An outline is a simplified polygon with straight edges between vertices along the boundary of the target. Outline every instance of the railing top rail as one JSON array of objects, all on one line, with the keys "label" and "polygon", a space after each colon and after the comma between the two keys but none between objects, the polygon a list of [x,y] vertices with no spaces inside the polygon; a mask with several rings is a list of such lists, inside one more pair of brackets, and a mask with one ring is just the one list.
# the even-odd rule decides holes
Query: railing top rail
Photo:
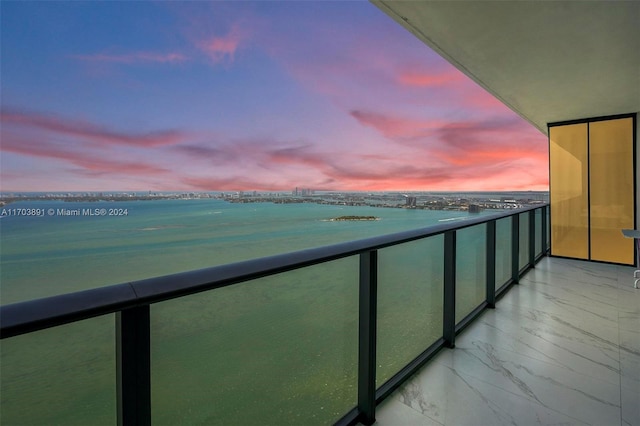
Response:
[{"label": "railing top rail", "polygon": [[0,306],[0,338],[6,338],[119,311],[136,306],[155,303],[301,268],[366,252],[442,234],[448,231],[457,230],[541,208],[549,204],[541,204],[535,206],[482,216],[458,222],[442,224],[406,231],[266,257],[191,271],[87,290]]}]

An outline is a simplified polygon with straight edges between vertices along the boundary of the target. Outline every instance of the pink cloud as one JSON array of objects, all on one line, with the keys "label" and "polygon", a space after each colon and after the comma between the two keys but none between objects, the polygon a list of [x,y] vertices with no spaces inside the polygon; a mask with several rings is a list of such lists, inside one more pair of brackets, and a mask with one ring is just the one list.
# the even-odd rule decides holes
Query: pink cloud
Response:
[{"label": "pink cloud", "polygon": [[[155,149],[153,157],[144,153],[155,145],[127,144],[138,149],[123,157],[122,152],[98,150],[96,144],[84,144],[80,137],[64,138],[60,136],[88,133],[72,131],[64,120],[30,120],[19,114],[10,114],[5,111],[3,115],[2,150],[26,156],[57,160],[75,166],[68,171],[69,176],[81,176],[94,182],[113,181],[113,176],[128,185],[140,185],[142,179],[149,188],[208,190],[280,190],[298,185],[321,189],[365,190],[465,190],[546,189],[549,180],[544,172],[547,162],[546,143],[516,119],[453,122],[443,124],[433,121],[359,112],[353,115],[364,125],[372,127],[390,139],[387,154],[377,144],[364,152],[306,142],[293,142],[274,139],[228,140],[218,137],[207,142],[182,142]],[[36,133],[24,132],[26,123],[35,123]],[[161,162],[171,157],[171,167],[163,167]],[[143,161],[135,161],[136,153],[145,156]],[[406,143],[407,138],[414,138],[415,143]],[[188,168],[181,168],[179,164],[189,164]]]},{"label": "pink cloud", "polygon": [[303,145],[305,146],[288,147],[275,149],[268,151],[268,159],[275,164],[289,164],[302,165],[322,170],[325,170],[330,164],[329,157],[325,154],[321,154],[312,152],[309,145]]},{"label": "pink cloud", "polygon": [[102,54],[80,55],[71,55],[72,58],[89,62],[100,62],[125,64],[146,63],[178,63],[186,61],[188,58],[183,54],[174,52],[168,53],[138,52],[122,54]]},{"label": "pink cloud", "polygon": [[120,173],[133,176],[148,176],[152,174],[166,174],[168,170],[149,163],[126,160],[118,160],[108,159],[99,155],[78,150],[72,147],[56,145],[42,140],[23,138],[9,132],[3,131],[2,151],[10,152],[27,156],[61,160],[72,164],[81,168],[72,172],[88,175],[98,176],[107,174]]},{"label": "pink cloud", "polygon": [[[461,190],[547,189],[547,175],[535,172],[546,169],[546,152],[532,134],[518,133],[519,125],[496,121],[487,123],[461,122],[433,129],[431,143],[406,145],[404,150],[395,149],[387,154],[354,152],[347,150],[326,151],[327,147],[273,140],[255,140],[230,143],[219,146],[201,146],[184,149],[176,147],[172,148],[196,160],[216,164],[215,168],[200,169],[202,175],[181,179],[182,183],[194,189],[207,190],[276,190],[301,185],[322,189],[361,190]],[[471,134],[479,134],[464,144]],[[501,126],[511,130],[500,133]]]},{"label": "pink cloud", "polygon": [[142,133],[127,133],[117,132],[92,123],[31,112],[21,112],[3,108],[0,112],[0,122],[21,127],[26,130],[36,130],[50,132],[57,135],[68,136],[96,143],[125,145],[143,147],[150,147],[175,144],[186,139],[187,135],[177,130],[167,130]]},{"label": "pink cloud", "polygon": [[427,136],[447,123],[439,120],[430,120],[426,119],[420,120],[395,116],[368,111],[358,110],[352,110],[350,115],[363,125],[374,128],[388,138],[393,139],[413,139]]},{"label": "pink cloud", "polygon": [[547,155],[547,149],[546,138],[526,123],[514,117],[514,118],[488,120],[478,121],[468,121],[452,122],[440,128],[437,133],[437,140],[441,143],[432,145],[437,149],[467,159],[471,162],[481,162],[483,157],[491,159],[533,157],[537,158]]},{"label": "pink cloud", "polygon": [[239,25],[234,25],[226,35],[222,36],[216,36],[204,39],[197,43],[199,48],[208,55],[211,60],[215,63],[225,62],[233,62],[235,58],[235,54],[241,43],[246,37],[243,31],[241,31]]},{"label": "pink cloud", "polygon": [[315,151],[314,145],[288,142],[267,138],[263,139],[240,140],[206,144],[190,144],[171,147],[171,151],[187,158],[191,166],[188,172],[190,176],[177,178],[184,184],[193,189],[208,190],[281,190],[302,182],[310,186],[325,185],[333,172],[333,166],[327,153]]},{"label": "pink cloud", "polygon": [[397,76],[397,80],[402,86],[423,87],[441,87],[459,83],[464,80],[464,75],[454,69],[452,69],[446,72],[435,73],[407,70],[401,72]]},{"label": "pink cloud", "polygon": [[[44,189],[55,182],[64,182],[79,176],[87,180],[87,186],[116,180],[121,181],[130,181],[135,184],[141,180],[165,179],[171,173],[170,169],[151,159],[153,157],[140,151],[171,144],[182,140],[187,136],[175,131],[150,132],[141,134],[117,132],[88,122],[67,119],[49,115],[21,112],[3,108],[0,112],[2,146],[0,148],[2,153],[14,153],[31,159],[34,165],[33,174],[30,169],[25,169],[23,178],[19,178],[3,175],[3,179],[15,182],[22,182],[36,177],[42,160],[36,159],[55,160],[59,164],[72,166],[62,173],[66,175],[52,177],[51,182],[45,181],[40,183]],[[120,146],[120,150],[109,150],[113,145]],[[56,188],[63,191],[67,188]]]},{"label": "pink cloud", "polygon": [[[420,170],[413,167],[387,168],[381,158],[374,156],[367,156],[368,163],[377,165],[375,169],[389,176],[396,188],[401,185],[416,188],[465,189],[463,184],[467,184],[467,189],[512,189],[530,186],[543,189],[548,185],[547,167],[548,161],[546,138],[517,117],[445,122],[416,119],[357,110],[350,113],[362,125],[373,128],[387,138],[412,149],[412,158],[395,155],[396,161],[411,165],[422,160]],[[383,178],[376,178],[376,174],[359,174],[343,170],[342,176],[333,176],[340,179],[372,179],[368,184],[380,188],[387,186]]]},{"label": "pink cloud", "polygon": [[208,163],[222,165],[231,163],[237,160],[238,156],[235,152],[227,147],[221,147],[211,146],[211,144],[199,143],[201,144],[182,144],[171,147],[172,152],[184,155],[192,160],[203,160]]}]

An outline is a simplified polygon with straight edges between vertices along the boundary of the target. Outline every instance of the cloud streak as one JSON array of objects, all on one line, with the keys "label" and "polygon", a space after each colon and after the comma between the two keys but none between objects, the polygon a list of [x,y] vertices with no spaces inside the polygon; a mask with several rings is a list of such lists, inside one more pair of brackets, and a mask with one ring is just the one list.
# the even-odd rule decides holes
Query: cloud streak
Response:
[{"label": "cloud streak", "polygon": [[151,147],[174,144],[186,139],[188,135],[177,130],[166,130],[143,133],[127,133],[114,131],[89,122],[69,119],[53,115],[48,115],[31,112],[18,111],[13,109],[3,108],[0,112],[0,121],[6,125],[12,125],[22,127],[25,131],[36,130],[50,132],[60,136],[66,136],[80,139],[97,144],[112,144],[145,147]]},{"label": "cloud streak", "polygon": [[171,64],[184,62],[188,60],[189,58],[183,54],[175,52],[167,53],[141,52],[132,52],[134,53],[118,54],[106,54],[102,53],[83,55],[70,55],[70,57],[84,62],[101,63],[129,64],[160,63],[162,64],[167,63]]},{"label": "cloud streak", "polygon": [[373,128],[379,132],[387,138],[398,141],[414,140],[425,137],[432,134],[443,126],[448,122],[438,120],[428,119],[421,120],[389,115],[376,112],[360,110],[352,110],[349,115],[357,120],[362,125]]},{"label": "cloud streak", "polygon": [[60,160],[80,167],[72,172],[84,175],[101,176],[116,174],[123,174],[133,176],[144,176],[164,174],[169,170],[149,163],[126,160],[118,160],[110,159],[95,154],[73,149],[67,145],[62,146],[39,140],[27,139],[3,131],[3,138],[2,151],[40,158]]}]

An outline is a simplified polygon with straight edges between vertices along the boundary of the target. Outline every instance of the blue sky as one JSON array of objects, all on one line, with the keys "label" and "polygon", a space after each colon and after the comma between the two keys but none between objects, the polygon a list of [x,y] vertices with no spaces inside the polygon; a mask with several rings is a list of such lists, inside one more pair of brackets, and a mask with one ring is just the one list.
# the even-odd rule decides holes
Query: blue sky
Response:
[{"label": "blue sky", "polygon": [[1,2],[1,190],[8,191],[209,190],[289,190],[295,186],[319,189],[373,190],[547,190],[547,138],[493,98],[369,2]]}]

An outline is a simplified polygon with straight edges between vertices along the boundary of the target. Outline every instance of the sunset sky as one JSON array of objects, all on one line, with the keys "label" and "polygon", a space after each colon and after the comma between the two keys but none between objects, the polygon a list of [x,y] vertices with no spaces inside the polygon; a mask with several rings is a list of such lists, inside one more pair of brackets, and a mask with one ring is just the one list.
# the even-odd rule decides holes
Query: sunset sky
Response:
[{"label": "sunset sky", "polygon": [[421,190],[548,190],[547,138],[495,99],[368,2],[17,2],[1,1],[0,139],[1,191],[109,191],[290,190],[296,186],[321,190]]}]

